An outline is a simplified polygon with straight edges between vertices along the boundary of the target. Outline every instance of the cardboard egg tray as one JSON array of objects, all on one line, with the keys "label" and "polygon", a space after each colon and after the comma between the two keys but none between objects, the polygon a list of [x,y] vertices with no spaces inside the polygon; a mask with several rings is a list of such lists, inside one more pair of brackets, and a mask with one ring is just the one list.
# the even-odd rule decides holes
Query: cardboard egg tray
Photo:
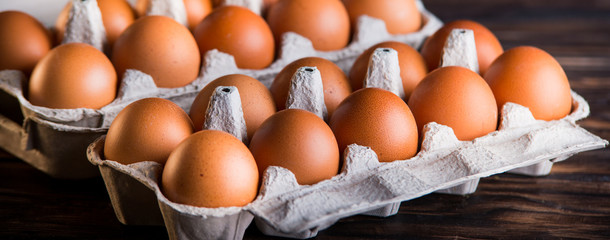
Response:
[{"label": "cardboard egg tray", "polygon": [[310,238],[342,218],[358,214],[388,216],[396,213],[401,202],[422,196],[435,191],[459,192],[476,186],[479,178],[517,169],[535,168],[524,171],[533,171],[541,165],[546,166],[580,152],[605,147],[608,142],[590,133],[574,122],[589,115],[588,103],[573,91],[573,112],[561,120],[549,121],[535,120],[527,108],[511,103],[506,104],[502,110],[499,130],[471,141],[458,141],[450,127],[434,123],[424,126],[424,137],[420,152],[410,159],[384,163],[378,161],[376,155],[370,148],[353,144],[346,149],[344,165],[340,174],[332,178],[313,185],[299,185],[291,171],[280,167],[271,167],[266,170],[258,197],[251,203],[243,207],[213,208],[203,208],[174,203],[165,198],[159,186],[162,166],[153,162],[143,162],[126,165],[103,158],[104,136],[92,143],[87,150],[89,161],[98,166],[106,183],[117,217],[125,224],[159,224],[161,215],[171,239],[242,239],[245,230],[252,220],[262,232],[269,235],[296,238]]},{"label": "cardboard egg tray", "polygon": [[0,116],[0,147],[49,175],[57,178],[76,179],[93,177],[99,175],[99,171],[86,161],[86,149],[89,144],[100,136],[106,133],[114,117],[126,106],[133,101],[147,97],[159,97],[171,100],[181,106],[189,106],[196,94],[195,85],[177,89],[169,89],[157,88],[149,75],[130,69],[123,80],[117,99],[101,109],[89,109],[85,108],[73,109],[53,109],[32,105],[24,96],[22,83],[26,81],[22,72],[14,70],[2,70],[0,74],[0,98],[2,105]]},{"label": "cardboard egg tray", "polygon": [[[380,42],[390,40],[403,42],[417,48],[422,44],[426,37],[432,34],[442,26],[442,22],[425,8],[419,0],[418,7],[421,11],[424,22],[420,31],[401,35],[390,35],[385,29],[385,23],[380,20],[364,16],[360,20],[357,30],[352,41],[346,48],[335,51],[323,52],[314,50],[310,40],[293,33],[287,33],[281,48],[280,57],[266,69],[256,70],[238,69],[232,56],[215,50],[211,51],[205,56],[199,77],[186,86],[177,88],[157,88],[149,75],[133,70],[124,75],[116,100],[101,109],[53,109],[32,105],[23,94],[28,90],[22,84],[26,82],[24,75],[17,71],[6,70],[0,71],[0,98],[2,104],[0,111],[0,147],[51,176],[61,178],[75,179],[93,177],[99,175],[99,171],[86,161],[86,149],[88,144],[105,133],[115,116],[129,103],[145,97],[159,97],[169,99],[188,112],[196,95],[206,84],[223,75],[238,73],[249,75],[270,86],[275,76],[284,66],[297,59],[308,56],[317,56],[329,59],[337,64],[347,72],[359,54],[369,47]],[[80,24],[101,25],[101,19],[90,18]],[[83,3],[85,8],[80,11],[92,11],[98,5],[89,3]],[[93,26],[77,26],[81,29],[100,29]],[[99,36],[99,34],[88,34],[92,36]],[[86,42],[96,42],[90,39]]]},{"label": "cardboard egg tray", "polygon": [[426,9],[421,1],[416,1],[418,8],[422,15],[422,28],[417,32],[405,34],[392,35],[386,31],[385,23],[381,20],[366,16],[362,16],[358,19],[357,28],[350,43],[344,49],[333,51],[319,51],[315,50],[310,40],[295,33],[289,32],[284,34],[278,57],[269,67],[260,70],[244,69],[238,69],[232,56],[215,50],[209,51],[206,55],[201,73],[202,82],[206,84],[215,79],[222,76],[235,73],[248,75],[257,79],[262,82],[265,86],[269,87],[277,74],[281,71],[283,67],[294,61],[304,57],[310,57],[312,56],[324,58],[330,60],[339,66],[344,72],[348,72],[356,59],[364,50],[378,43],[386,41],[396,41],[405,43],[417,49],[422,45],[426,38],[438,30],[444,24],[437,17]]}]

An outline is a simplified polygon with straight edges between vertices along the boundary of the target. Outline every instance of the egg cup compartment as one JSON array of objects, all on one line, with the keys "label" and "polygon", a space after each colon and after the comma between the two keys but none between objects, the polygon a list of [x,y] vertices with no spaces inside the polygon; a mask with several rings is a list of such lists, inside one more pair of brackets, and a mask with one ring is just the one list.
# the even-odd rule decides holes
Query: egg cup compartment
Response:
[{"label": "egg cup compartment", "polygon": [[[125,199],[148,198],[150,210],[138,210],[124,207],[120,209],[122,215],[131,215],[146,219],[156,212],[151,202],[158,201],[168,233],[172,239],[202,238],[240,239],[253,217],[258,228],[267,235],[297,238],[310,238],[342,218],[358,214],[385,216],[394,214],[401,202],[453,187],[455,192],[473,188],[480,178],[516,169],[535,168],[552,160],[561,160],[579,152],[605,147],[609,142],[590,133],[575,123],[589,114],[588,103],[581,97],[572,91],[574,112],[560,120],[548,121],[535,120],[528,109],[519,105],[510,103],[504,106],[499,130],[471,141],[459,141],[450,127],[431,122],[425,126],[421,151],[413,158],[391,162],[379,162],[376,153],[364,146],[350,145],[346,151],[343,169],[339,175],[312,185],[299,185],[291,171],[280,167],[269,167],[266,171],[259,194],[253,202],[243,207],[217,208],[202,208],[173,203],[164,197],[159,187],[160,165],[148,162],[126,165],[103,159],[103,136],[89,146],[88,157],[91,163],[99,166],[107,186],[115,185],[107,188],[115,206]],[[135,186],[149,189],[155,195],[138,196],[130,188]],[[120,186],[129,177],[140,183]],[[118,177],[113,171],[123,174]]]}]

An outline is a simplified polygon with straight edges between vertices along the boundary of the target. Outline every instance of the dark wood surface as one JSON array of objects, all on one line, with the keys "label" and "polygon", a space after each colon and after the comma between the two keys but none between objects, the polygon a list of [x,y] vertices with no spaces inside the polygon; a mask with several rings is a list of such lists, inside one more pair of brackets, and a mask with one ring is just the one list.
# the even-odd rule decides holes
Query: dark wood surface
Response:
[{"label": "dark wood surface", "polygon": [[[432,194],[403,203],[398,214],[387,218],[356,216],[343,219],[329,228],[319,233],[318,239],[396,239],[415,238],[454,239],[503,238],[507,239],[560,238],[610,239],[610,148],[577,154],[564,162],[556,163],[550,175],[543,177],[527,177],[509,174],[502,174],[482,179],[475,194],[467,196]],[[444,21],[466,18],[478,21],[489,27],[498,37],[506,49],[520,45],[534,45],[547,51],[557,58],[564,68],[570,80],[572,88],[583,96],[591,106],[591,116],[579,122],[582,127],[605,139],[610,139],[610,1],[557,1],[503,0],[485,1],[463,0],[423,0],[426,6]],[[148,227],[124,226],[117,221],[101,178],[75,181],[53,179],[6,153],[0,151],[0,239],[167,239],[164,227]],[[252,225],[246,232],[245,239],[268,239]]]}]

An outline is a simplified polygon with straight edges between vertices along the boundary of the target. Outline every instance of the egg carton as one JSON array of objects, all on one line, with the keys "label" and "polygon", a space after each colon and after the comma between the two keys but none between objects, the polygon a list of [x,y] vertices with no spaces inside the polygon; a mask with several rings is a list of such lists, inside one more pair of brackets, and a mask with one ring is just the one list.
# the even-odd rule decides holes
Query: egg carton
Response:
[{"label": "egg carton", "polygon": [[[393,36],[387,32],[383,21],[365,16],[361,17],[354,39],[346,48],[335,51],[323,52],[314,50],[311,41],[295,33],[286,33],[279,59],[265,69],[260,70],[238,69],[231,55],[214,50],[207,53],[203,61],[199,77],[186,86],[177,88],[158,88],[149,76],[133,70],[124,76],[116,100],[101,109],[53,109],[32,105],[22,93],[28,89],[21,85],[26,82],[24,75],[15,71],[5,70],[0,72],[0,97],[5,100],[0,110],[2,124],[0,134],[0,147],[42,171],[53,177],[78,179],[99,175],[98,171],[85,161],[85,153],[87,145],[106,132],[111,122],[121,109],[135,100],[147,97],[159,97],[171,100],[188,112],[196,95],[206,84],[219,77],[230,74],[239,73],[248,75],[258,79],[268,87],[282,68],[294,60],[309,56],[316,56],[326,58],[334,62],[347,72],[357,56],[367,48],[379,42],[390,40],[403,42],[418,48],[426,38],[442,26],[442,22],[424,7],[420,0],[416,3],[421,12],[424,24],[418,32]],[[105,35],[96,1],[76,1],[73,5],[79,14],[68,22],[71,27],[80,31],[66,31],[73,36],[65,36],[65,42],[83,42],[96,46],[99,50],[103,48]],[[176,1],[157,0],[161,6],[167,1],[166,7],[171,9],[155,8],[154,14],[164,14],[181,19],[182,14]]]},{"label": "egg carton", "polygon": [[410,159],[384,163],[378,161],[376,153],[366,146],[350,145],[345,153],[344,166],[339,175],[312,185],[299,185],[291,171],[280,167],[271,167],[266,170],[259,194],[253,202],[243,207],[209,208],[195,207],[172,202],[165,197],[158,186],[163,166],[153,162],[142,162],[126,165],[103,158],[104,136],[92,143],[87,150],[89,161],[100,169],[117,216],[125,224],[138,223],[159,224],[161,215],[171,239],[242,239],[245,230],[252,220],[262,232],[268,235],[296,238],[310,238],[342,218],[358,214],[385,216],[396,214],[401,202],[416,198],[437,191],[475,185],[479,178],[530,166],[560,161],[579,152],[605,147],[609,142],[590,133],[574,123],[590,114],[587,102],[573,91],[573,112],[561,120],[547,121],[535,120],[528,108],[512,103],[506,104],[502,111],[499,130],[471,141],[459,141],[450,127],[431,122],[424,127],[423,139],[420,152]]},{"label": "egg carton", "polygon": [[332,51],[319,51],[314,49],[312,42],[308,39],[294,32],[287,32],[282,37],[282,42],[278,57],[269,67],[260,70],[246,69],[242,69],[238,68],[232,56],[228,54],[215,50],[210,51],[207,53],[202,71],[203,82],[207,83],[219,77],[229,74],[237,73],[248,75],[257,79],[269,88],[274,78],[285,66],[294,61],[306,57],[319,57],[327,59],[333,62],[345,72],[348,73],[351,67],[359,55],[370,47],[378,43],[386,41],[395,41],[404,43],[409,45],[416,49],[419,49],[427,37],[435,33],[444,24],[434,14],[427,10],[421,1],[417,0],[416,3],[418,9],[422,15],[422,26],[420,30],[412,33],[391,35],[386,29],[385,21],[364,15],[358,18],[356,29],[350,43],[343,49]]},{"label": "egg carton", "polygon": [[0,98],[2,105],[0,116],[0,147],[45,173],[56,178],[76,179],[93,177],[99,175],[97,168],[91,166],[86,159],[86,149],[89,144],[100,136],[106,133],[112,121],[121,110],[130,103],[139,99],[149,97],[159,97],[171,100],[185,109],[191,104],[199,87],[192,85],[188,88],[173,89],[157,88],[150,76],[135,70],[128,70],[123,80],[117,97],[114,101],[100,109],[79,108],[75,109],[54,109],[32,105],[22,93],[28,89],[21,86],[26,80],[22,72],[15,70],[2,70],[0,74]]},{"label": "egg carton", "polygon": [[[217,50],[209,51],[204,58],[204,62],[197,82],[204,85],[221,76],[238,73],[248,75],[257,79],[269,88],[275,76],[288,64],[303,57],[319,57],[327,59],[338,65],[343,71],[347,73],[358,56],[369,47],[384,41],[398,41],[409,45],[417,49],[421,46],[426,38],[436,32],[444,24],[436,16],[426,9],[421,0],[416,0],[416,5],[421,14],[422,20],[422,25],[419,31],[405,34],[391,34],[387,31],[385,21],[364,15],[358,18],[357,25],[350,43],[345,47],[339,50],[329,51],[321,51],[315,50],[310,40],[294,32],[288,32],[283,35],[281,44],[278,48],[278,58],[265,69],[242,69],[238,68],[233,57],[229,54],[223,53]],[[105,32],[99,11],[95,1],[87,1],[81,2],[77,1],[73,5],[72,12],[78,12],[75,17],[68,20],[66,37],[64,35],[64,42],[82,42],[96,46],[99,50],[104,50]],[[171,18],[186,26],[186,12],[182,1],[164,0],[152,0],[146,15],[163,15]],[[234,5],[239,5],[250,8],[254,13],[259,13],[263,2],[259,0],[238,0],[234,1],[223,1],[223,4]],[[67,30],[74,27],[74,31]],[[74,35],[69,36],[70,32]]]}]

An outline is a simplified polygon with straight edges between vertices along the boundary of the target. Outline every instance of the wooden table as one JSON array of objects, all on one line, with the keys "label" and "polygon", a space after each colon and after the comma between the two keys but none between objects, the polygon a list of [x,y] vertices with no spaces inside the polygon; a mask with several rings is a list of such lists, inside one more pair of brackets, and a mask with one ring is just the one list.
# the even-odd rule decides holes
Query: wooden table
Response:
[{"label": "wooden table", "polygon": [[[610,148],[581,153],[555,165],[549,176],[533,178],[509,174],[502,174],[482,179],[475,194],[467,196],[432,194],[403,203],[398,214],[387,218],[356,216],[346,218],[320,233],[317,239],[363,239],[448,238],[452,239],[493,238],[519,239],[524,238],[610,238]],[[610,139],[610,3],[603,1],[498,0],[490,1],[458,0],[424,0],[425,5],[445,22],[464,18],[476,20],[489,27],[498,37],[506,49],[520,45],[534,45],[547,51],[557,58],[564,68],[571,82],[571,87],[585,98],[591,106],[591,116],[579,122],[582,127],[605,139]],[[165,227],[124,226],[116,220],[101,178],[75,181],[53,179],[2,151],[0,155],[0,239],[166,239]],[[252,225],[246,232],[245,239],[268,239]]]}]

